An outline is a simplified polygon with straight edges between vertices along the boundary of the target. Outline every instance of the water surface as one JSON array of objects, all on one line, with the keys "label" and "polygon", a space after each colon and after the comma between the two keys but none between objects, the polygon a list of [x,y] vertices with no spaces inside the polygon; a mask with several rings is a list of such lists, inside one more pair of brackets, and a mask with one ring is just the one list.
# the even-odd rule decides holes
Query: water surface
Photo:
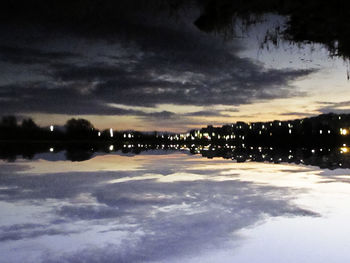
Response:
[{"label": "water surface", "polygon": [[178,152],[151,151],[140,155],[123,154],[119,152],[112,154],[96,154],[91,159],[80,162],[67,161],[62,153],[49,153],[38,155],[32,160],[18,159],[14,162],[0,161],[0,245],[1,262],[300,262],[346,262],[350,260],[350,228],[349,223],[350,183],[348,169],[329,170],[311,166],[283,163],[278,164],[251,162],[240,163],[218,158],[210,159]]}]

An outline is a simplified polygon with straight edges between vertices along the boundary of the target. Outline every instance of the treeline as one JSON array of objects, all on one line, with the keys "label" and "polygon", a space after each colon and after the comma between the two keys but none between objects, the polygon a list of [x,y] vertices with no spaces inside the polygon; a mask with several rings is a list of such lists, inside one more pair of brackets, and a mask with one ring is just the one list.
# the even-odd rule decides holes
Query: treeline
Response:
[{"label": "treeline", "polygon": [[315,117],[285,121],[259,122],[252,123],[238,122],[230,125],[226,125],[219,127],[208,126],[198,130],[192,130],[183,134],[179,134],[159,132],[118,131],[110,129],[102,130],[97,129],[87,120],[74,118],[67,121],[64,126],[39,127],[32,119],[28,118],[19,122],[14,116],[3,116],[0,122],[0,141],[49,141],[112,142],[138,144],[174,144],[176,145],[185,143],[221,145],[235,145],[243,148],[251,146],[301,147],[308,146],[308,147],[320,145],[337,146],[350,143],[350,114],[334,114],[333,113],[320,115]]},{"label": "treeline", "polygon": [[50,131],[39,127],[31,118],[23,119],[20,123],[15,116],[2,116],[0,123],[0,140],[25,140],[29,139],[34,140],[40,140],[48,137]]},{"label": "treeline", "polygon": [[88,120],[82,119],[71,119],[67,121],[64,127],[53,126],[45,127],[41,127],[34,122],[32,118],[26,118],[19,122],[15,116],[5,116],[1,118],[0,125],[0,140],[17,140],[15,141],[23,140],[46,141],[57,140],[82,139],[90,139],[98,137],[98,131]]},{"label": "treeline", "polygon": [[[34,122],[32,118],[26,118],[20,121],[14,116],[3,116],[0,121],[0,141],[77,141],[101,141],[105,142],[118,140],[127,142],[146,141],[154,142],[158,137],[157,132],[149,133],[145,133],[134,131],[117,131],[109,129],[101,130],[95,128],[91,122],[85,119],[79,118],[77,119],[73,118],[67,121],[64,126],[55,126],[41,127]],[[164,133],[166,138],[168,138],[168,133]]]}]

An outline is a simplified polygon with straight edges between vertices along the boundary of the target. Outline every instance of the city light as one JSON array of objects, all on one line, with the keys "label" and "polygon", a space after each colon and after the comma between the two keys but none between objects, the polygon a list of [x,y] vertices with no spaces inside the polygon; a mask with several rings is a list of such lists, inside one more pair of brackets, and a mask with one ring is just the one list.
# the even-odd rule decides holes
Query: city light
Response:
[{"label": "city light", "polygon": [[50,131],[53,132],[54,130],[54,126],[52,124],[50,127]]},{"label": "city light", "polygon": [[344,136],[348,134],[348,130],[344,128],[340,128],[340,134]]},{"label": "city light", "polygon": [[340,149],[340,153],[348,153],[349,151],[349,147],[341,147]]},{"label": "city light", "polygon": [[110,128],[110,137],[113,137],[113,130],[114,129]]}]

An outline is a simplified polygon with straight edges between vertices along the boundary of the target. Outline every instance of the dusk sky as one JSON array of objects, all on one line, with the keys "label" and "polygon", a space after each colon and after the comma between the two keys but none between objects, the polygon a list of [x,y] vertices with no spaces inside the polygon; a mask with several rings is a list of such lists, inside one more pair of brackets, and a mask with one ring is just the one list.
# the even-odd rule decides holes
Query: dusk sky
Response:
[{"label": "dusk sky", "polygon": [[272,263],[276,262],[289,263],[350,262],[350,0],[89,0],[2,0],[0,6],[0,260],[5,263],[194,263]]},{"label": "dusk sky", "polygon": [[[25,8],[17,13],[12,10],[0,27],[1,36],[0,45],[0,114],[33,118],[39,125],[64,124],[69,118],[78,117],[88,119],[98,128],[131,129],[147,131],[184,131],[209,124],[218,125],[240,121],[260,121],[293,119],[331,112],[345,112],[349,110],[350,85],[347,79],[347,62],[340,58],[330,57],[327,49],[317,44],[297,45],[281,40],[278,46],[270,45],[260,48],[267,29],[277,23],[283,25],[287,18],[275,15],[266,15],[263,22],[242,31],[237,23],[237,35],[203,32],[194,23],[202,11],[195,5],[187,6],[174,12],[166,8],[155,8],[136,1],[118,1],[108,13],[108,7],[97,8],[96,15],[86,22],[86,18],[78,23],[68,19],[77,12],[81,15],[87,8],[81,10],[78,3],[68,11],[67,20],[55,21],[55,15],[59,17],[66,12],[61,10],[40,17],[40,9],[23,16]],[[53,19],[46,20],[51,14]]]}]

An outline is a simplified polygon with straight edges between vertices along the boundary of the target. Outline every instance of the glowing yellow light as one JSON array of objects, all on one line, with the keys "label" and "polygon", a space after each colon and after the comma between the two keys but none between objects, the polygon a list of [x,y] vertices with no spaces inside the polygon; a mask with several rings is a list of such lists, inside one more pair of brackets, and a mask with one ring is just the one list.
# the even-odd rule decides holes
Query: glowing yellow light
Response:
[{"label": "glowing yellow light", "polygon": [[348,130],[343,128],[340,128],[340,134],[343,135],[347,135],[348,134]]},{"label": "glowing yellow light", "polygon": [[341,147],[340,150],[341,153],[348,153],[349,151],[349,147]]}]

